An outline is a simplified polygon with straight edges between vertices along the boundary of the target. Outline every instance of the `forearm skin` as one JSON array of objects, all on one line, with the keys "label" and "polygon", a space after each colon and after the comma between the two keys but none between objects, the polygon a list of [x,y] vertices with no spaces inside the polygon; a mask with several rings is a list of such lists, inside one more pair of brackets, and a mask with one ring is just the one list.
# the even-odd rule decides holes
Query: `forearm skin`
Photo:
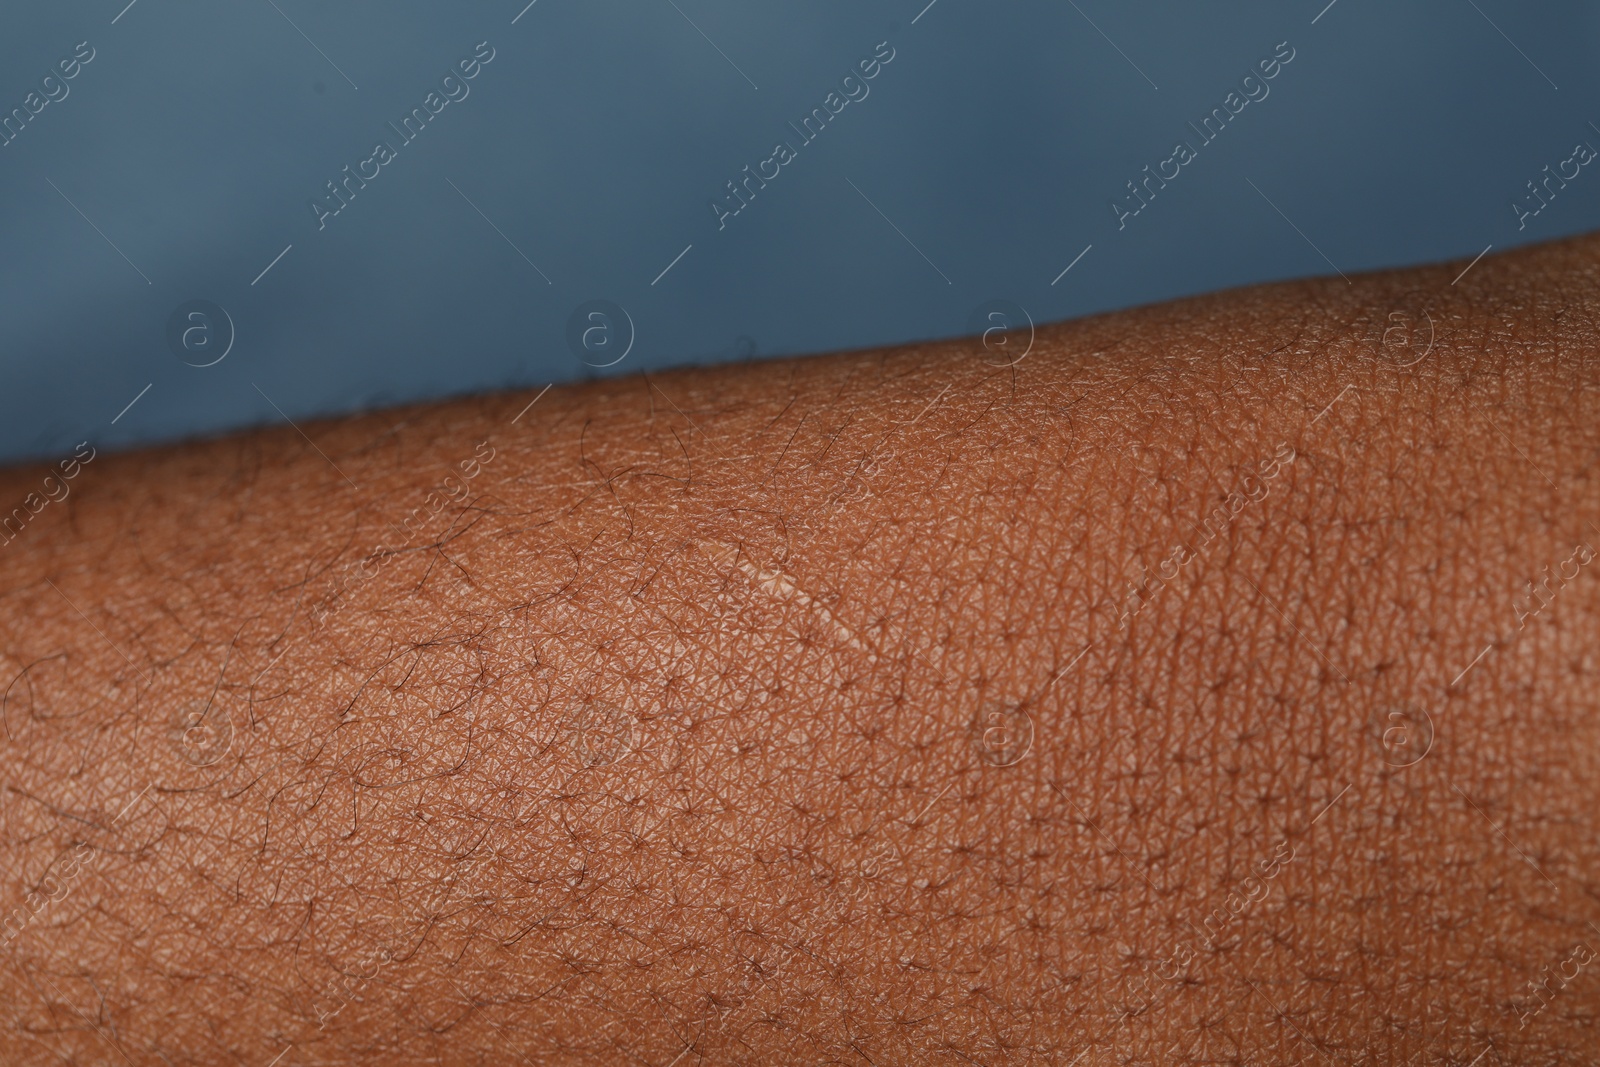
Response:
[{"label": "forearm skin", "polygon": [[[20,1063],[606,1063],[1461,1063],[1574,1063],[1597,1052],[1600,924],[1596,691],[1600,527],[1596,240],[1583,240],[1483,261],[1455,288],[1449,267],[1241,291],[1049,327],[1011,368],[968,341],[651,376],[360,417],[292,428],[97,460],[0,553],[0,683],[5,689],[0,906],[5,1060]],[[0,503],[32,491],[32,469],[0,474]]]}]

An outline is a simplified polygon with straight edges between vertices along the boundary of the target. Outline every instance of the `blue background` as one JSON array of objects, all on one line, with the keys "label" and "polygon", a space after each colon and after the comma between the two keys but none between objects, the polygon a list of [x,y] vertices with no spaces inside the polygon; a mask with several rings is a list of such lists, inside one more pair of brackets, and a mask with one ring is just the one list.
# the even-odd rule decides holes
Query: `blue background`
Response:
[{"label": "blue background", "polygon": [[[1374,0],[1142,5],[1124,1],[820,0],[756,5],[725,0],[383,0],[37,0],[0,15],[0,111],[15,107],[83,39],[97,56],[0,154],[0,459],[55,458],[86,437],[113,449],[413,400],[670,367],[964,334],[976,306],[1003,297],[1043,322],[1252,282],[1460,257],[1591,229],[1600,223],[1599,176],[1585,171],[1521,231],[1510,203],[1582,138],[1600,147],[1593,5],[1474,0],[1378,4]],[[321,232],[307,202],[347,164],[354,165],[481,40],[496,49],[463,101],[450,105]],[[852,103],[722,231],[708,204],[746,164],[755,165],[882,40],[896,51],[861,102]],[[1281,40],[1296,57],[1161,194],[1120,232],[1107,202],[1158,161]],[[178,359],[165,338],[168,315],[195,298],[225,307],[237,334],[225,360],[200,369]],[[594,371],[567,343],[569,316],[595,298],[624,307],[636,336],[625,360]]]}]

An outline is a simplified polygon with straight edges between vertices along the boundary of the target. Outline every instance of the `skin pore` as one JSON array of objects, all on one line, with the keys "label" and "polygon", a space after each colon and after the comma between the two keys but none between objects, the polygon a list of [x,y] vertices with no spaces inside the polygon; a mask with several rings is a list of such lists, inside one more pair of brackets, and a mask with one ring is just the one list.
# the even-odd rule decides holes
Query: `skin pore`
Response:
[{"label": "skin pore", "polygon": [[[1048,327],[1015,366],[971,340],[640,377],[395,411],[97,459],[0,554],[0,1037],[6,1063],[276,1064],[1548,1064],[1591,1061],[1600,1006],[1600,730],[1597,725],[1600,402],[1600,240],[1582,239],[1464,264],[1237,291]],[[0,504],[21,501],[42,477],[34,467],[0,473]]]}]

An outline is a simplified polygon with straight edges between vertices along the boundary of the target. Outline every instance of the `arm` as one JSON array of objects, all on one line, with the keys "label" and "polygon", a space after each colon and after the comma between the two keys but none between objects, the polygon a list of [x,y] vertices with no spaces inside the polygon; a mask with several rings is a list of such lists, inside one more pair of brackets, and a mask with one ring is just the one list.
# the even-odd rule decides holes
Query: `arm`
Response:
[{"label": "arm", "polygon": [[[1583,240],[1483,261],[1455,288],[1449,267],[1266,287],[1100,317],[1043,330],[1026,360],[998,369],[967,341],[621,380],[377,414],[294,429],[96,460],[0,552],[4,696],[1,1013],[14,1062],[375,1063],[985,1063],[1469,1063],[1592,1053],[1600,999],[1595,686],[1597,500],[1590,479],[1600,435],[1592,277],[1600,242]],[[0,501],[23,500],[43,471],[0,477]]]}]

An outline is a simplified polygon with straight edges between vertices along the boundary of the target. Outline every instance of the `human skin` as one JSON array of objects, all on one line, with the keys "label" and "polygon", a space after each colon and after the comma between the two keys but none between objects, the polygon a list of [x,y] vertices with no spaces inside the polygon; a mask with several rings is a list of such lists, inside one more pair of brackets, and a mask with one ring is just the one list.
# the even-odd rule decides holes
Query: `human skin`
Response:
[{"label": "human skin", "polygon": [[[1600,240],[1587,238],[1466,264],[1254,288],[1042,328],[1026,356],[965,341],[640,377],[395,411],[124,455],[100,455],[1,552],[0,1059],[15,1064],[650,1064],[1544,1064],[1590,1062],[1600,1047],[1600,885],[1597,694],[1600,407]],[[37,489],[43,469],[0,473],[0,506]]]}]

